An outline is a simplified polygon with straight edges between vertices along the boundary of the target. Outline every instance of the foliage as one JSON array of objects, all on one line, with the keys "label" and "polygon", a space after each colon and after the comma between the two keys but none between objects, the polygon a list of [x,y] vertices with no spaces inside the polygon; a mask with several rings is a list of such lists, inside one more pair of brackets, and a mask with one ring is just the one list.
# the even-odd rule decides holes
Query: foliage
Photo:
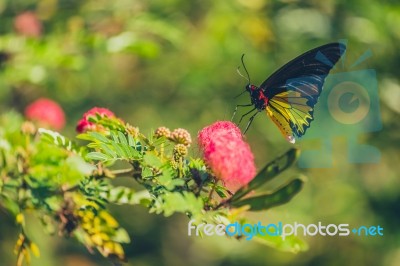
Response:
[{"label": "foliage", "polygon": [[[29,250],[38,257],[39,249],[26,233],[24,216],[28,212],[34,212],[38,217],[48,217],[42,220],[46,228],[58,226],[58,235],[67,237],[73,236],[90,250],[97,249],[103,256],[116,261],[125,261],[125,256],[122,244],[130,242],[129,235],[108,210],[108,204],[144,205],[151,213],[162,214],[167,217],[175,213],[182,213],[198,222],[217,223],[222,220],[230,221],[246,210],[263,210],[285,203],[298,193],[302,183],[301,179],[295,179],[274,192],[242,199],[250,191],[256,189],[294,163],[296,150],[291,150],[266,166],[253,181],[248,184],[247,189],[243,188],[237,197],[220,183],[202,159],[187,157],[187,150],[191,142],[190,135],[183,129],[178,129],[169,134],[169,130],[162,128],[147,137],[136,128],[115,117],[102,116],[97,114],[88,118],[98,131],[87,131],[77,136],[86,143],[80,144],[70,140],[56,132],[42,128],[35,130],[35,126],[30,122],[23,122],[16,112],[2,116],[1,133],[1,153],[0,206],[15,217],[16,222],[20,228],[20,235],[15,248],[18,258],[17,265],[22,265],[23,260],[30,262]],[[122,176],[131,177],[145,189],[140,192],[129,187],[113,185],[113,180]],[[300,240],[289,237],[283,250],[298,251],[305,248],[297,248]],[[277,237],[264,238],[264,242],[272,246],[279,247],[282,240]],[[130,167],[126,169],[115,169],[116,162],[126,162]],[[286,160],[285,165],[278,168],[279,160]]]},{"label": "foliage", "polygon": [[[385,237],[342,237],[338,238],[312,237],[309,252],[296,255],[284,254],[254,243],[230,241],[221,238],[215,241],[178,237],[170,223],[179,224],[185,217],[146,216],[144,208],[132,208],[122,205],[114,206],[112,199],[106,205],[118,222],[134,237],[131,245],[123,245],[131,265],[207,265],[211,263],[218,265],[320,265],[328,261],[335,265],[399,265],[400,213],[398,204],[400,192],[399,165],[400,62],[399,41],[400,8],[396,1],[277,1],[255,0],[212,1],[208,0],[130,1],[24,0],[20,1],[0,0],[0,113],[13,109],[22,112],[28,104],[41,97],[51,98],[59,103],[68,114],[64,134],[70,137],[83,112],[94,106],[105,106],[117,112],[124,119],[140,126],[141,132],[148,132],[156,125],[164,124],[172,128],[184,125],[187,130],[194,132],[216,119],[230,118],[235,105],[248,103],[248,94],[235,99],[247,82],[235,73],[242,54],[246,53],[245,62],[253,83],[259,84],[271,73],[290,59],[313,47],[346,38],[348,43],[345,65],[353,67],[349,70],[375,69],[377,74],[383,131],[359,135],[356,141],[367,142],[381,151],[379,164],[355,164],[348,161],[348,140],[339,136],[335,139],[323,138],[299,145],[302,150],[318,148],[331,143],[333,167],[328,169],[301,169],[311,179],[291,204],[257,214],[259,219],[308,222],[349,223],[356,225],[380,225],[385,228]],[[60,241],[56,238],[45,236],[31,220],[30,211],[26,211],[25,219],[35,230],[26,232],[41,248],[41,261],[32,260],[33,265],[102,265],[100,256],[89,257],[71,241]],[[260,115],[246,135],[259,168],[289,147],[274,125]],[[19,233],[0,207],[1,262],[5,265],[12,265],[13,255],[9,252]],[[110,180],[117,188],[109,190],[114,200],[120,199],[125,204],[138,204],[147,198],[147,190],[142,191],[134,184],[135,191],[130,192],[133,178]],[[41,27],[28,36],[14,25],[17,17],[27,12],[36,15]],[[18,132],[21,122],[19,117],[8,114],[8,121],[1,122],[8,132]],[[267,188],[282,186],[288,176],[299,174],[291,168],[268,184]],[[373,55],[359,65],[357,59],[369,49]],[[7,149],[7,144],[21,137],[8,135],[8,142],[0,141],[0,147]],[[215,192],[224,195],[225,189],[216,184]],[[11,206],[10,199],[4,198],[0,203]],[[207,175],[202,172],[196,175],[200,180]],[[50,217],[37,215],[46,222]],[[326,159],[315,156],[314,161]]]}]

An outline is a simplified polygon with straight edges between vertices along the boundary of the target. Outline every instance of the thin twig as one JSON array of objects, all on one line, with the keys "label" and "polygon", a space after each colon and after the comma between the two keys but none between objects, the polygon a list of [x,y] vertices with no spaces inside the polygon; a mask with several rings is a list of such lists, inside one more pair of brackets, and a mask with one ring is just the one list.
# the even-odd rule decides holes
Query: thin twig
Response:
[{"label": "thin twig", "polygon": [[124,169],[112,170],[111,173],[116,176],[120,175],[124,175],[134,173],[135,171],[135,169],[131,168],[127,169]]}]

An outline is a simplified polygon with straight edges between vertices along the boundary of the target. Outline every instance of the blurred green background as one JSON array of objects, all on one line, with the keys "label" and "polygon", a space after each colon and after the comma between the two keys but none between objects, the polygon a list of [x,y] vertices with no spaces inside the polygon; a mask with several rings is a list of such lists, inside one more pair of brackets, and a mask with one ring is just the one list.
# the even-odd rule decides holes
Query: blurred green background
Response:
[{"label": "blurred green background", "polygon": [[[400,56],[398,51],[400,38],[400,6],[396,1],[338,0],[319,1],[209,0],[164,0],[142,1],[137,0],[89,1],[55,0],[25,1],[0,0],[0,112],[14,109],[22,112],[27,104],[40,97],[48,97],[60,103],[67,114],[67,126],[62,133],[72,137],[76,123],[84,112],[93,106],[106,107],[147,134],[158,126],[187,128],[195,136],[201,128],[217,120],[229,120],[235,105],[249,102],[248,94],[235,99],[247,83],[235,72],[243,52],[253,82],[258,85],[277,68],[292,58],[311,48],[340,39],[348,39],[347,64],[351,64],[369,48],[374,55],[359,67],[377,70],[383,131],[366,135],[364,141],[371,143],[382,152],[379,164],[350,164],[343,155],[348,147],[343,139],[334,140],[334,167],[326,169],[292,169],[283,179],[300,172],[309,177],[305,188],[288,204],[270,211],[254,214],[253,218],[265,222],[275,221],[309,223],[346,223],[357,226],[378,224],[384,228],[384,237],[303,237],[309,244],[309,250],[300,254],[283,253],[252,241],[239,241],[217,237],[196,238],[187,236],[187,218],[178,214],[168,219],[147,213],[146,209],[139,207],[115,207],[113,212],[132,236],[132,244],[125,246],[130,265],[380,265],[393,266],[400,265],[400,191],[399,170]],[[41,260],[34,259],[33,265],[72,265],[76,266],[109,265],[100,255],[92,256],[74,241],[45,235],[38,221],[31,229],[31,234],[41,249]],[[290,147],[276,127],[266,116],[260,115],[254,122],[247,136],[259,167]],[[17,238],[17,232],[10,217],[0,212],[0,265],[13,265],[15,258],[11,251]],[[192,151],[193,156],[200,156],[195,146]]]}]

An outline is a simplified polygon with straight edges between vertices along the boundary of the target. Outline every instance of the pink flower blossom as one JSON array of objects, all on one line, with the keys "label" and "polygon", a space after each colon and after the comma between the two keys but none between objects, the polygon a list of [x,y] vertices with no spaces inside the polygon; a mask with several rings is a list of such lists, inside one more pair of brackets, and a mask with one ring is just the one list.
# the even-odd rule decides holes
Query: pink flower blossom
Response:
[{"label": "pink flower blossom", "polygon": [[25,115],[27,119],[31,120],[39,125],[39,126],[52,128],[56,130],[60,130],[64,127],[65,123],[65,116],[64,112],[58,103],[52,100],[44,98],[40,98],[32,103],[26,107],[25,111]]},{"label": "pink flower blossom", "polygon": [[111,117],[115,117],[115,114],[109,110],[105,108],[94,107],[85,113],[84,114],[82,118],[78,123],[76,128],[77,132],[81,133],[85,132],[89,130],[96,130],[96,124],[93,124],[95,123],[89,121],[90,116],[91,117],[95,117],[97,113],[98,114],[103,117],[104,116]]},{"label": "pink flower blossom", "polygon": [[42,25],[36,14],[32,12],[25,12],[20,14],[15,18],[14,23],[15,30],[20,34],[29,37],[38,37],[41,35],[42,29]]},{"label": "pink flower blossom", "polygon": [[204,128],[200,131],[198,136],[198,140],[200,147],[204,148],[208,146],[212,140],[212,138],[216,136],[217,135],[228,135],[238,139],[242,139],[242,134],[240,130],[236,125],[229,121],[219,121],[217,122],[216,122],[210,126]]},{"label": "pink flower blossom", "polygon": [[209,126],[200,131],[198,135],[198,141],[204,156],[204,159],[216,177],[224,182],[225,186],[230,190],[235,191],[247,184],[256,176],[256,169],[254,161],[254,157],[248,144],[243,139],[239,128],[231,122],[227,121],[220,121]]}]

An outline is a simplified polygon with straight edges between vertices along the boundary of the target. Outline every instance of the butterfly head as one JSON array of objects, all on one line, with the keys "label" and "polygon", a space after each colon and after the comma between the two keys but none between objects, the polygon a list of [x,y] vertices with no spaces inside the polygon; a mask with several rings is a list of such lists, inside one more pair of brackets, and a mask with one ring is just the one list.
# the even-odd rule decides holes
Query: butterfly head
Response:
[{"label": "butterfly head", "polygon": [[249,83],[250,84],[246,85],[245,90],[249,93],[252,100],[253,105],[254,104],[254,100],[253,100],[257,93],[258,88],[255,86]]},{"label": "butterfly head", "polygon": [[246,85],[245,89],[250,93],[253,91],[257,90],[258,88],[255,86],[251,84],[247,84],[249,85]]},{"label": "butterfly head", "polygon": [[250,93],[251,98],[256,97],[259,93],[259,88],[256,86],[251,84],[247,84],[249,85],[246,85],[245,90]]}]

